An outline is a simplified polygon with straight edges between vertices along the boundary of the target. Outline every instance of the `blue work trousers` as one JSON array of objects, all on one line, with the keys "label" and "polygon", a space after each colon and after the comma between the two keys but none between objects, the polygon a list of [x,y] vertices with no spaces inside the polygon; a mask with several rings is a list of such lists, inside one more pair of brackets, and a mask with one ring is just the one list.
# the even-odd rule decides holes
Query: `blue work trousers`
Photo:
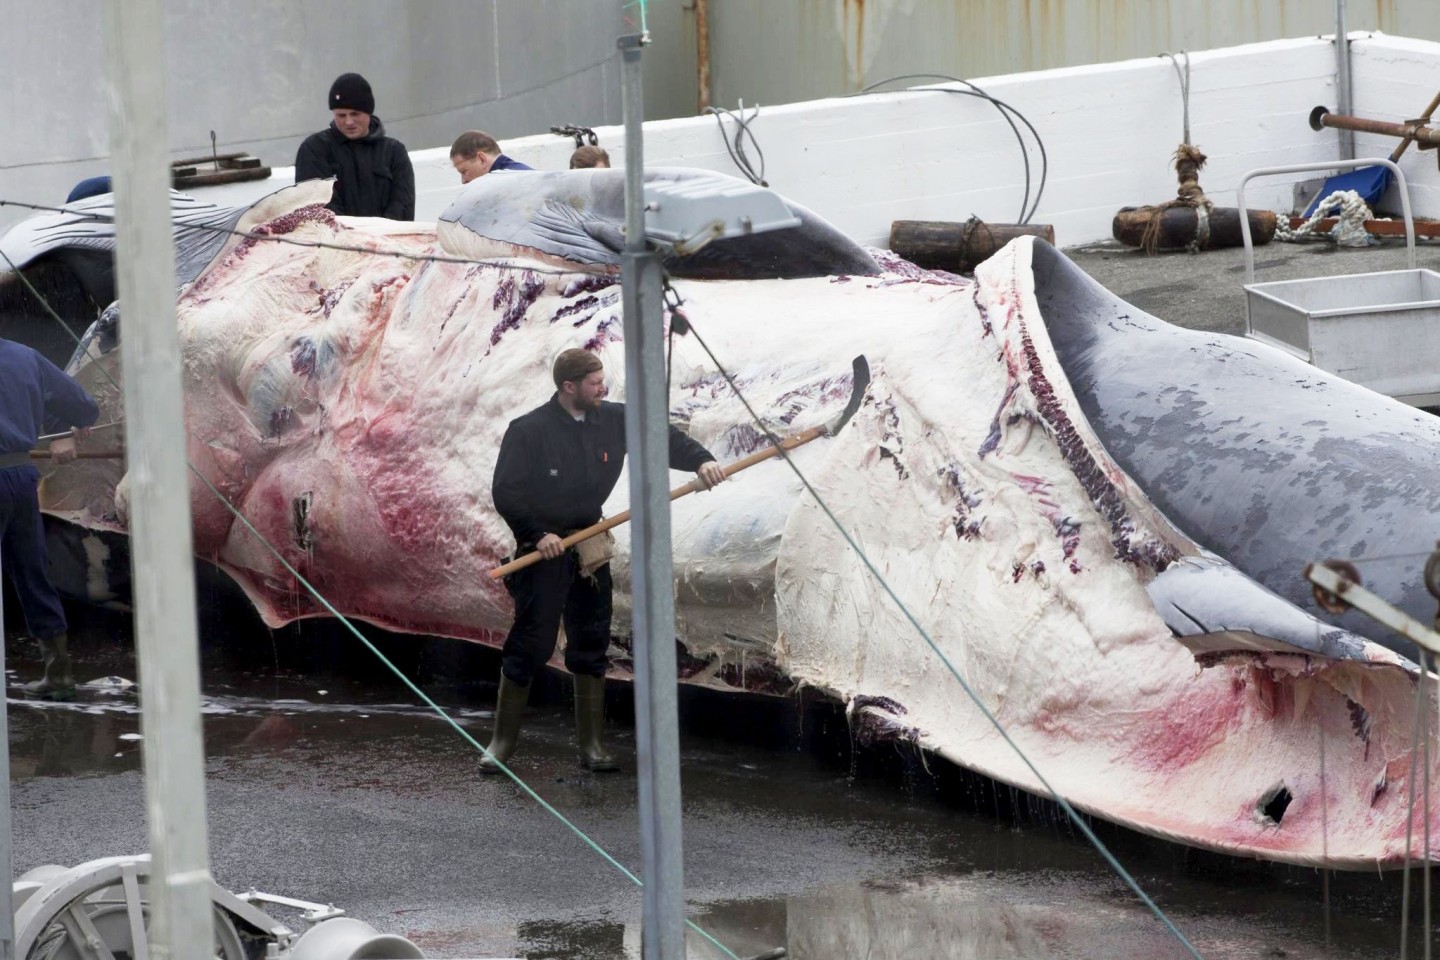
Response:
[{"label": "blue work trousers", "polygon": [[0,569],[13,585],[19,598],[29,635],[45,640],[66,632],[67,625],[59,597],[46,572],[47,558],[45,540],[37,493],[38,475],[34,467],[0,468]]}]

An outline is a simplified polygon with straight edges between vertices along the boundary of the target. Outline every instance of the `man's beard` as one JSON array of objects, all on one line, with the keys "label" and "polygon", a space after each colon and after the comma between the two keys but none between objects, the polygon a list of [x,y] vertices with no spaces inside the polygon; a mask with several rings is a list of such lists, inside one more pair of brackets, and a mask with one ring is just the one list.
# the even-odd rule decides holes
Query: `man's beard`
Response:
[{"label": "man's beard", "polygon": [[603,395],[598,395],[588,400],[577,398],[577,407],[584,412],[599,411],[603,399]]}]

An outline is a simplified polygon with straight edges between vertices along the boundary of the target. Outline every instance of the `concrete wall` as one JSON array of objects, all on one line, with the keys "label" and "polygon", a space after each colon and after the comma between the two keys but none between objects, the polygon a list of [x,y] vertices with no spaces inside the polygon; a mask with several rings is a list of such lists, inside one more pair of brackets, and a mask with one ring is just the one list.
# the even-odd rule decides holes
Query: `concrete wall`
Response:
[{"label": "concrete wall", "polygon": [[[1352,71],[1356,116],[1396,122],[1420,116],[1440,88],[1440,43],[1407,38],[1376,35],[1366,38],[1355,38],[1352,42]],[[1420,151],[1413,144],[1398,162],[1407,179],[1416,216],[1440,217],[1440,173],[1437,169],[1438,153],[1433,150]],[[1356,157],[1387,157],[1399,144],[1395,138],[1358,133],[1355,137]],[[1400,206],[1393,189],[1382,202],[1387,209],[1398,211]],[[1320,101],[1332,107],[1331,101]]]},{"label": "concrete wall", "polygon": [[[324,97],[334,76],[353,69],[370,79],[387,130],[413,148],[449,144],[463,129],[483,128],[500,137],[536,133],[569,121],[592,125],[621,122],[616,38],[629,28],[622,0],[247,0],[235,4],[206,0],[165,0],[169,135],[174,157],[209,154],[213,129],[221,152],[247,151],[273,166],[289,166],[303,137],[329,123]],[[0,199],[60,202],[76,181],[108,170],[108,121],[100,0],[1,0],[0,59],[6,79],[0,89]],[[646,56],[651,75],[673,73],[683,18],[679,6],[658,5],[649,26],[668,41]],[[656,80],[649,84],[648,108],[655,117],[694,111],[693,92]],[[0,208],[0,228],[25,215],[11,208]]]},{"label": "concrete wall", "polygon": [[[764,153],[767,182],[782,194],[817,211],[858,240],[884,246],[893,219],[1017,220],[1025,186],[1019,147],[1009,126],[987,101],[945,92],[901,92],[799,103],[764,109],[751,127]],[[1059,244],[1070,245],[1108,238],[1112,216],[1121,205],[1160,202],[1175,196],[1176,181],[1168,162],[1182,135],[1182,97],[1170,61],[1149,59],[985,78],[981,85],[1022,112],[1034,124],[1046,146],[1050,173],[1034,221],[1054,223]],[[1327,160],[1338,155],[1338,134],[1311,132],[1306,120],[1315,104],[1334,101],[1331,43],[1314,38],[1257,44],[1196,54],[1191,62],[1191,138],[1212,158],[1200,181],[1217,204],[1232,205],[1239,177],[1253,167]],[[646,125],[646,165],[688,165],[737,174],[712,116],[652,121]],[[452,199],[460,185],[441,148],[415,153],[420,219],[435,218]],[[505,141],[506,152],[541,169],[565,169],[570,143],[548,136]],[[1283,181],[1257,182],[1247,193],[1252,206],[1289,207],[1290,187]],[[1440,45],[1427,45],[1415,56],[1417,78],[1440,64]],[[617,166],[624,164],[623,130],[598,129]],[[1039,153],[1031,142],[1032,191],[1039,188]],[[1367,67],[1356,83],[1368,83],[1372,73]],[[233,193],[213,196],[239,203]]]},{"label": "concrete wall", "polygon": [[[204,146],[211,126],[239,133],[222,146],[241,146],[283,165],[300,137],[324,120],[323,104],[298,101],[297,88],[321,98],[334,72],[357,66],[375,79],[381,116],[393,116],[399,134],[416,146],[427,123],[442,146],[415,152],[420,219],[435,218],[459,188],[446,154],[452,131],[477,124],[500,134],[509,153],[540,168],[564,169],[571,142],[549,135],[505,139],[505,129],[521,131],[576,118],[581,102],[619,121],[618,67],[611,54],[624,14],[613,9],[564,45],[543,24],[565,0],[539,0],[523,7],[541,20],[505,22],[521,15],[503,0],[414,5],[472,28],[486,43],[461,42],[421,17],[404,39],[405,57],[392,54],[398,42],[350,35],[340,47],[360,46],[361,53],[313,65],[292,44],[271,49],[263,70],[216,67],[211,73],[257,84],[244,101],[269,105],[225,113],[219,104],[225,84],[200,83],[177,66],[170,67],[172,140],[180,154]],[[764,107],[753,124],[770,184],[865,242],[884,244],[893,218],[1016,221],[1025,189],[1021,154],[1009,127],[989,103],[953,92],[901,92]],[[1122,205],[1161,202],[1175,193],[1169,156],[1181,138],[1182,97],[1169,60],[1147,57],[1128,61],[978,78],[977,83],[1018,109],[1036,126],[1048,153],[1049,175],[1035,220],[1055,224],[1061,245],[1108,238],[1112,215]],[[1200,181],[1215,202],[1230,206],[1241,173],[1260,166],[1327,160],[1338,156],[1338,134],[1311,132],[1305,120],[1315,104],[1336,104],[1332,41],[1316,36],[1207,51],[1191,57],[1191,138],[1212,158]],[[38,128],[46,137],[0,136],[0,196],[58,200],[75,178],[103,169],[105,115],[100,109],[67,127],[38,106],[55,101],[102,94],[103,57],[96,23],[63,28],[51,11],[80,1],[7,0],[33,8],[22,34],[58,36],[90,67],[70,72],[18,73],[0,96],[0,130]],[[1440,43],[1356,32],[1352,36],[1356,111],[1399,120],[1419,113],[1435,92]],[[647,162],[681,164],[735,173],[714,117],[693,116],[647,123]],[[273,2],[265,18],[246,5],[229,14],[222,33],[246,30],[245,17],[310,38],[328,31],[321,14],[385,12],[382,0]],[[512,53],[494,38],[521,36],[537,29],[575,71],[527,87],[519,64],[538,41],[533,36]],[[646,53],[647,70],[669,71],[694,13],[674,5],[668,19],[650,17],[656,43]],[[1440,217],[1440,183],[1433,154],[1412,149],[1404,160],[1418,214]],[[470,84],[452,77],[425,89],[421,60],[462,57],[471,48],[496,51]],[[292,171],[280,166],[271,182],[202,192],[220,202],[243,203],[288,181]],[[1281,210],[1290,204],[1287,182],[1257,181],[1249,202]],[[655,81],[647,80],[648,110],[693,95]],[[257,141],[270,116],[283,114],[294,128],[284,138]],[[624,163],[623,133],[617,126],[597,129],[619,165]],[[200,3],[171,0],[172,22],[199,14]],[[224,45],[213,39],[208,47],[169,56],[222,58]],[[509,113],[511,101],[533,103],[545,122]],[[1360,137],[1361,152],[1387,154],[1394,142]],[[1032,193],[1039,187],[1039,152],[1031,141]],[[0,55],[19,49],[14,33],[0,34]],[[398,63],[410,63],[412,74],[381,80]],[[55,164],[83,146],[91,160]],[[432,116],[414,111],[421,99],[440,105]],[[386,96],[399,97],[397,112],[388,112]]]},{"label": "concrete wall", "polygon": [[[750,125],[764,154],[766,181],[785,196],[808,206],[862,242],[884,246],[893,219],[1016,221],[1025,191],[1020,149],[1009,126],[988,102],[955,93],[910,91],[805,102],[764,109]],[[1182,137],[1183,99],[1169,60],[1145,59],[986,78],[976,82],[1026,115],[1045,144],[1050,172],[1033,222],[1053,223],[1061,246],[1108,239],[1112,217],[1120,206],[1159,202],[1174,197],[1176,182],[1169,158]],[[1313,105],[1335,102],[1332,43],[1323,37],[1247,45],[1195,54],[1191,59],[1190,138],[1211,157],[1200,181],[1215,203],[1233,206],[1238,179],[1251,168],[1334,159],[1340,150],[1336,131],[1313,132],[1306,121]],[[1355,91],[1361,109],[1386,98],[1396,116],[1422,110],[1440,64],[1440,44],[1355,33]],[[651,121],[646,124],[646,165],[692,165],[738,175],[713,116]],[[417,218],[434,219],[452,201],[460,185],[443,147],[413,153],[417,175]],[[503,141],[507,153],[542,169],[565,169],[572,145],[561,137],[537,136]],[[1405,166],[1415,173],[1417,214],[1440,216],[1440,186],[1431,152],[1412,151]],[[291,170],[277,170],[272,182],[195,192],[218,203],[244,203],[289,181]],[[1251,206],[1288,209],[1292,198],[1288,178],[1255,181],[1246,191]],[[625,161],[623,128],[596,128],[618,167]],[[1032,200],[1040,178],[1040,151],[1026,138],[1032,166]],[[1362,149],[1373,152],[1391,147],[1362,140]]]},{"label": "concrete wall", "polygon": [[[1334,0],[961,0],[714,0],[709,4],[713,103],[733,108],[737,102],[772,104],[846,94],[887,77],[929,70],[969,78],[1158,55],[1161,51],[1206,50],[1273,39],[1334,34]],[[1440,5],[1431,0],[1349,0],[1347,18],[1349,30],[1380,30],[1393,34],[1440,41]]]}]

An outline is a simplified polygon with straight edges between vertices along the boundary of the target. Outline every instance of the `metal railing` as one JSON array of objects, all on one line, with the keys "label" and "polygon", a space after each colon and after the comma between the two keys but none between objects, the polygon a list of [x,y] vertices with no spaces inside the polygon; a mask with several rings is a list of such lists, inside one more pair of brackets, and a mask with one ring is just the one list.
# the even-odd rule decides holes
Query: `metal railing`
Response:
[{"label": "metal railing", "polygon": [[1374,165],[1386,167],[1393,172],[1397,180],[1406,230],[1408,268],[1414,270],[1416,265],[1415,234],[1413,216],[1408,194],[1407,180],[1398,165],[1386,158],[1360,158],[1258,168],[1247,172],[1242,176],[1237,189],[1237,202],[1245,256],[1246,284],[1254,283],[1254,258],[1252,240],[1245,201],[1245,185],[1252,179],[1263,176],[1337,169],[1350,169]]}]

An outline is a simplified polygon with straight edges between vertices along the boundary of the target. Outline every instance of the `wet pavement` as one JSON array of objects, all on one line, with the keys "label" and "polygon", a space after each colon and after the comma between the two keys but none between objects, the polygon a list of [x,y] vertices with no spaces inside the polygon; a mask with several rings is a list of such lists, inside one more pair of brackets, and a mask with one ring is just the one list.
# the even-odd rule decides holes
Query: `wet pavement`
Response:
[{"label": "wet pavement", "polygon": [[[639,958],[640,891],[511,783],[478,776],[475,751],[335,629],[303,624],[270,634],[207,583],[201,585],[210,850],[214,874],[222,885],[336,903],[380,930],[408,935],[432,957]],[[857,746],[834,704],[727,697],[687,689],[681,696],[687,899],[692,919],[741,958],[784,946],[794,958],[1169,958],[1189,955],[1053,807],[897,745]],[[1402,877],[1323,873],[1203,854],[1097,822],[1098,832],[1205,958],[1364,958],[1399,954]],[[146,850],[136,691],[89,691],[74,705],[39,705],[18,700],[14,684],[39,673],[32,646],[9,644],[15,870]],[[515,769],[541,794],[621,862],[638,872],[639,851],[629,690],[611,688],[612,737],[627,772],[597,777],[575,766],[564,683],[553,676],[539,684]],[[1199,329],[1243,332],[1243,261],[1239,250],[1158,256],[1101,245],[1065,251],[1106,286],[1152,314]],[[390,638],[383,646],[479,740],[486,739],[497,669],[494,655],[459,643]],[[1361,251],[1275,245],[1259,251],[1260,280],[1402,268],[1403,248],[1392,245]],[[124,616],[90,612],[75,639],[83,676],[136,675]],[[1418,954],[1424,938],[1417,895],[1409,947]],[[1440,249],[1421,248],[1420,265],[1440,266]],[[692,937],[692,958],[723,956]]]},{"label": "wet pavement", "polygon": [[[1052,807],[891,744],[861,749],[850,742],[842,714],[828,704],[734,698],[688,691],[681,707],[687,893],[692,919],[741,958],[784,945],[795,958],[1166,958],[1188,956]],[[282,630],[270,666],[207,656],[204,684],[211,861],[220,884],[334,903],[385,932],[407,935],[433,957],[638,958],[640,892],[510,782],[476,774],[474,751],[450,728],[352,655],[353,669],[304,674],[284,664]],[[1198,853],[1101,824],[1101,835],[1205,958],[1366,958],[1399,952],[1400,877],[1331,875],[1328,945],[1322,874]],[[145,850],[136,692],[89,690],[74,704],[38,705],[18,699],[14,684],[38,672],[28,644],[10,643],[10,721],[16,870]],[[624,720],[630,692],[613,688],[614,736],[626,773],[594,776],[575,766],[563,688],[552,679],[527,721],[517,772],[620,862],[639,871],[633,727]],[[494,690],[433,676],[427,687],[476,738],[484,740]],[[109,636],[78,639],[85,675],[135,675],[128,644]],[[690,957],[723,956],[697,940]],[[484,657],[465,669],[493,672]],[[271,648],[273,638],[262,633],[253,648]]]},{"label": "wet pavement", "polygon": [[[1151,315],[1188,328],[1242,335],[1245,331],[1246,306],[1243,286],[1246,281],[1243,249],[1235,248],[1199,253],[1175,252],[1152,255],[1110,241],[1064,249],[1064,253],[1107,289]],[[1342,248],[1326,243],[1272,243],[1255,249],[1256,283],[1407,269],[1404,240],[1386,239],[1383,243],[1367,248]],[[1418,242],[1416,266],[1440,271],[1440,241]]]}]

